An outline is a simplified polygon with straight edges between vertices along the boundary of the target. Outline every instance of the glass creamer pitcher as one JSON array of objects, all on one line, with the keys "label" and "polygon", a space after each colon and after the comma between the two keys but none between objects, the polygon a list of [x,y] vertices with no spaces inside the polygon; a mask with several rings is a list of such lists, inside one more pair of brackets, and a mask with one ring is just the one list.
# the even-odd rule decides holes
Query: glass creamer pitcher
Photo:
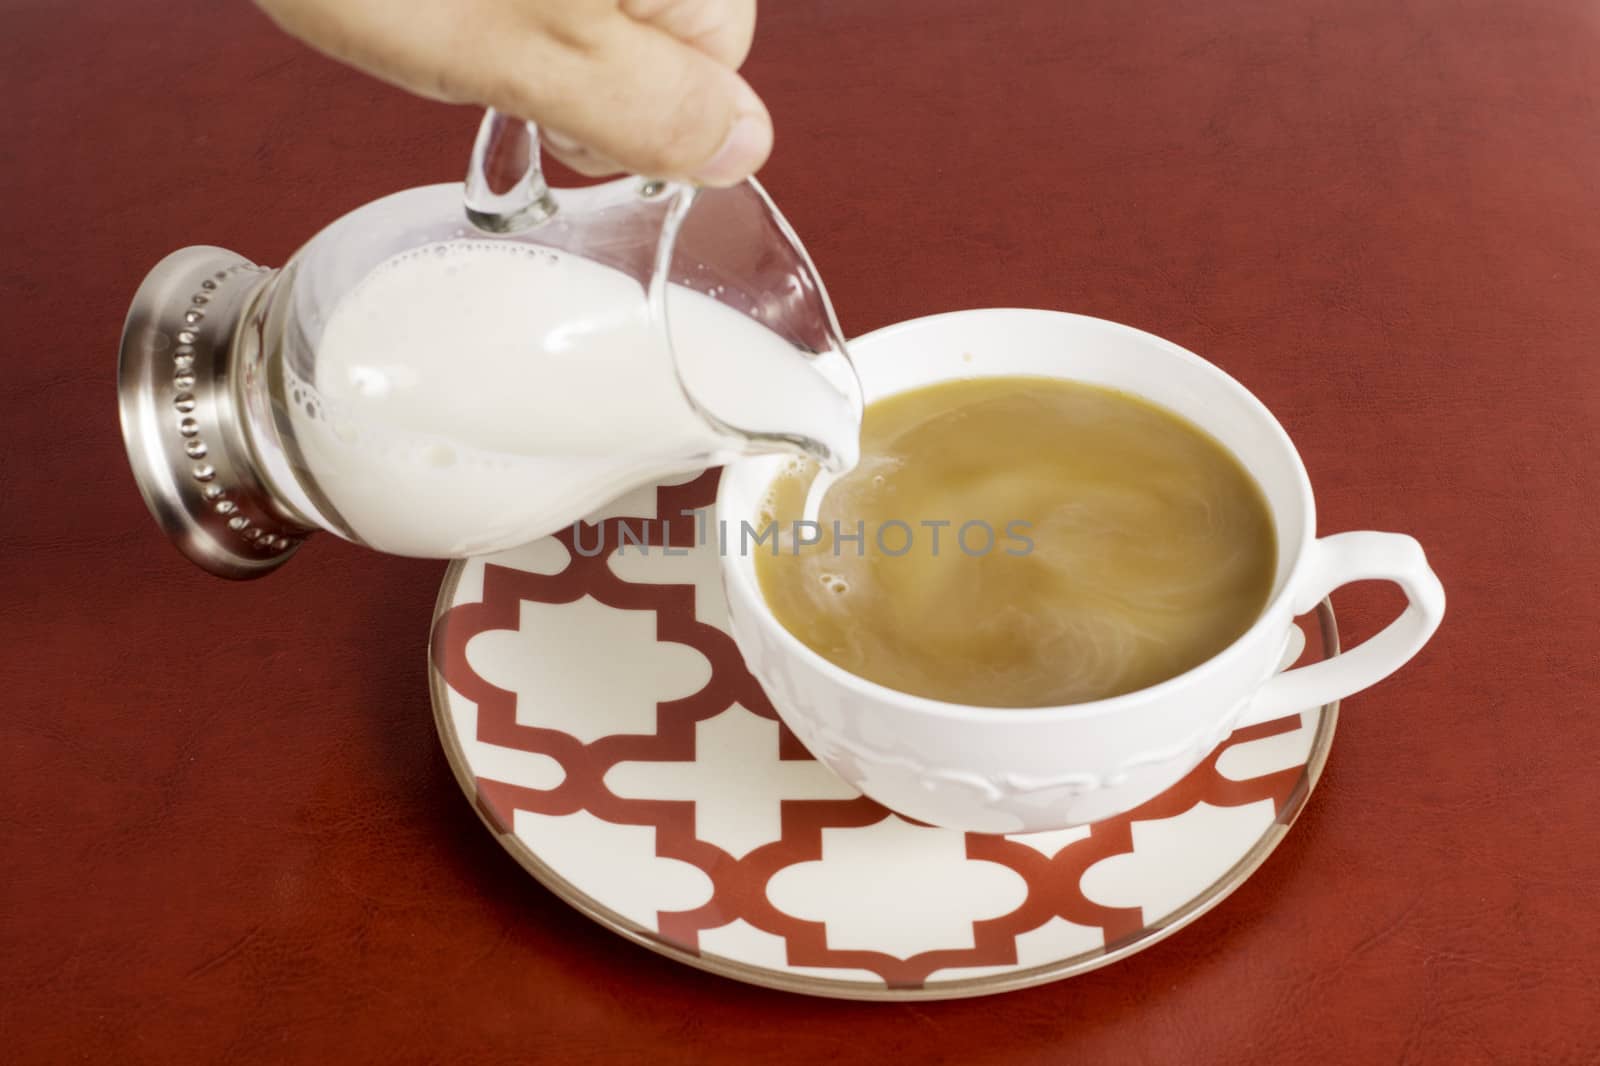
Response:
[{"label": "glass creamer pitcher", "polygon": [[466,182],[409,189],[363,206],[325,228],[276,272],[215,247],[183,248],[156,265],[135,296],[122,337],[118,387],[125,440],[140,489],[157,519],[186,556],[213,573],[238,578],[268,573],[318,528],[393,554],[445,558],[503,550],[558,530],[635,486],[752,454],[794,451],[838,471],[855,463],[863,399],[830,302],[800,241],[757,183],[716,190],[635,177],[586,188],[551,190],[541,176],[536,128],[490,112],[480,127]]}]

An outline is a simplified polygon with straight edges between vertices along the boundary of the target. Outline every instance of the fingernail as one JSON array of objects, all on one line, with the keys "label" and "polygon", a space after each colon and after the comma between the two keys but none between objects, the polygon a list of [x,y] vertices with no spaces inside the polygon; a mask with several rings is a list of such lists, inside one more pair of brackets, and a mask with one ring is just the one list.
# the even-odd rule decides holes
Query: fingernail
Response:
[{"label": "fingernail", "polygon": [[575,140],[556,131],[546,128],[540,128],[540,134],[549,146],[558,151],[575,153],[589,150]]},{"label": "fingernail", "polygon": [[735,184],[752,174],[764,161],[771,148],[772,138],[770,124],[763,116],[746,113],[737,118],[724,141],[712,158],[692,176],[697,183],[713,186],[727,186]]}]

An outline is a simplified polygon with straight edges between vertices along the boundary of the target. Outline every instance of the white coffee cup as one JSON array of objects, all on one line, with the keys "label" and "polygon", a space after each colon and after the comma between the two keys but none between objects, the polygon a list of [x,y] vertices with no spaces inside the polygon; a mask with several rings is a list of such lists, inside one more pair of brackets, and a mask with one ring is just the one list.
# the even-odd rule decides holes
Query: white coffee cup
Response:
[{"label": "white coffee cup", "polygon": [[[1109,699],[1051,708],[996,709],[953,704],[905,694],[852,675],[807,648],[778,622],[760,594],[752,556],[731,532],[723,564],[733,634],[741,654],[785,723],[814,755],[860,791],[902,815],[931,824],[980,832],[1024,832],[1081,825],[1130,810],[1179,781],[1235,729],[1313,708],[1368,688],[1398,669],[1424,645],[1443,619],[1445,594],[1415,539],[1395,533],[1353,532],[1316,538],[1313,495],[1305,469],[1287,434],[1263,404],[1223,371],[1170,342],[1130,327],[1078,315],[1043,310],[991,309],[947,313],[899,323],[851,343],[867,401],[948,379],[1003,375],[1047,375],[1101,384],[1141,395],[1201,426],[1231,450],[1258,481],[1272,509],[1279,547],[1278,567],[1269,603],[1245,635],[1199,667],[1146,689]],[[1368,579],[1392,580],[1404,590],[1410,605],[1378,635],[1323,662],[1279,672],[1293,622],[1340,585]],[[733,531],[745,520],[758,529],[761,500],[788,459],[764,456],[727,467],[718,488],[717,515]]]}]

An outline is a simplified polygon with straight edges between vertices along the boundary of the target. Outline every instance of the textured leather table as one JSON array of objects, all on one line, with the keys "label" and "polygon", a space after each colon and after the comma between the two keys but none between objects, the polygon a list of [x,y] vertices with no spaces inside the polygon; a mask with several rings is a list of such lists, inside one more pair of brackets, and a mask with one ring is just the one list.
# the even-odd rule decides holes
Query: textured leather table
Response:
[{"label": "textured leather table", "polygon": [[[454,782],[434,734],[423,653],[442,564],[382,558],[323,537],[273,578],[241,587],[202,577],[159,539],[123,463],[111,375],[124,306],[147,267],[174,246],[214,242],[275,265],[324,222],[378,194],[460,175],[476,116],[386,90],[283,39],[245,3],[15,0],[0,7],[0,316],[6,335],[0,378],[0,679],[0,1057],[10,1062],[1112,1062],[1591,1063],[1600,1055],[1600,666],[1596,665],[1600,443],[1600,112],[1596,105],[1600,13],[1589,0],[1086,0],[833,0],[767,5],[749,71],[775,112],[780,146],[763,176],[814,254],[850,333],[944,308],[1005,304],[1068,308],[1148,328],[1216,360],[1273,406],[1300,445],[1319,495],[1322,529],[1404,529],[1424,541],[1451,595],[1451,613],[1433,644],[1402,675],[1347,703],[1326,775],[1303,820],[1255,878],[1195,926],[1135,958],[1077,979],[985,1000],[919,1005],[842,1004],[756,989],[681,967],[591,924],[531,880],[482,828]],[[1366,636],[1396,607],[1391,590],[1355,588],[1336,600],[1347,638]]]}]

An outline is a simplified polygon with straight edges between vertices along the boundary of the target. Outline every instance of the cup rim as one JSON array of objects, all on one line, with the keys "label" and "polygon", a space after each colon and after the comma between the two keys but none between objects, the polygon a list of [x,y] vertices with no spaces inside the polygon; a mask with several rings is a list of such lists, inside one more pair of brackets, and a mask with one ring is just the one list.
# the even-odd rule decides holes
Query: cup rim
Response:
[{"label": "cup rim", "polygon": [[[1281,448],[1291,458],[1302,519],[1300,541],[1281,587],[1266,603],[1253,623],[1221,651],[1186,671],[1150,686],[1120,695],[1076,703],[1030,707],[996,707],[946,701],[904,692],[852,673],[811,649],[777,619],[755,581],[753,560],[744,555],[722,553],[724,584],[750,585],[745,589],[766,627],[775,631],[785,653],[795,655],[837,682],[901,710],[938,717],[991,722],[1021,722],[1088,718],[1119,712],[1165,697],[1224,667],[1254,641],[1282,605],[1291,598],[1316,531],[1314,497],[1304,464],[1288,433],[1266,405],[1226,371],[1177,344],[1136,327],[1093,316],[1051,309],[1001,306],[960,309],[921,316],[886,325],[848,341],[853,362],[857,346],[930,325],[947,318],[1004,315],[1070,319],[1130,333],[1215,376],[1221,384],[1263,419]],[[723,518],[734,468],[742,462],[779,460],[782,456],[761,455],[731,461],[720,475],[715,503],[718,519]],[[1251,466],[1235,453],[1235,457],[1248,472]],[[748,578],[739,562],[748,561]],[[900,388],[885,395],[909,391]]]}]

